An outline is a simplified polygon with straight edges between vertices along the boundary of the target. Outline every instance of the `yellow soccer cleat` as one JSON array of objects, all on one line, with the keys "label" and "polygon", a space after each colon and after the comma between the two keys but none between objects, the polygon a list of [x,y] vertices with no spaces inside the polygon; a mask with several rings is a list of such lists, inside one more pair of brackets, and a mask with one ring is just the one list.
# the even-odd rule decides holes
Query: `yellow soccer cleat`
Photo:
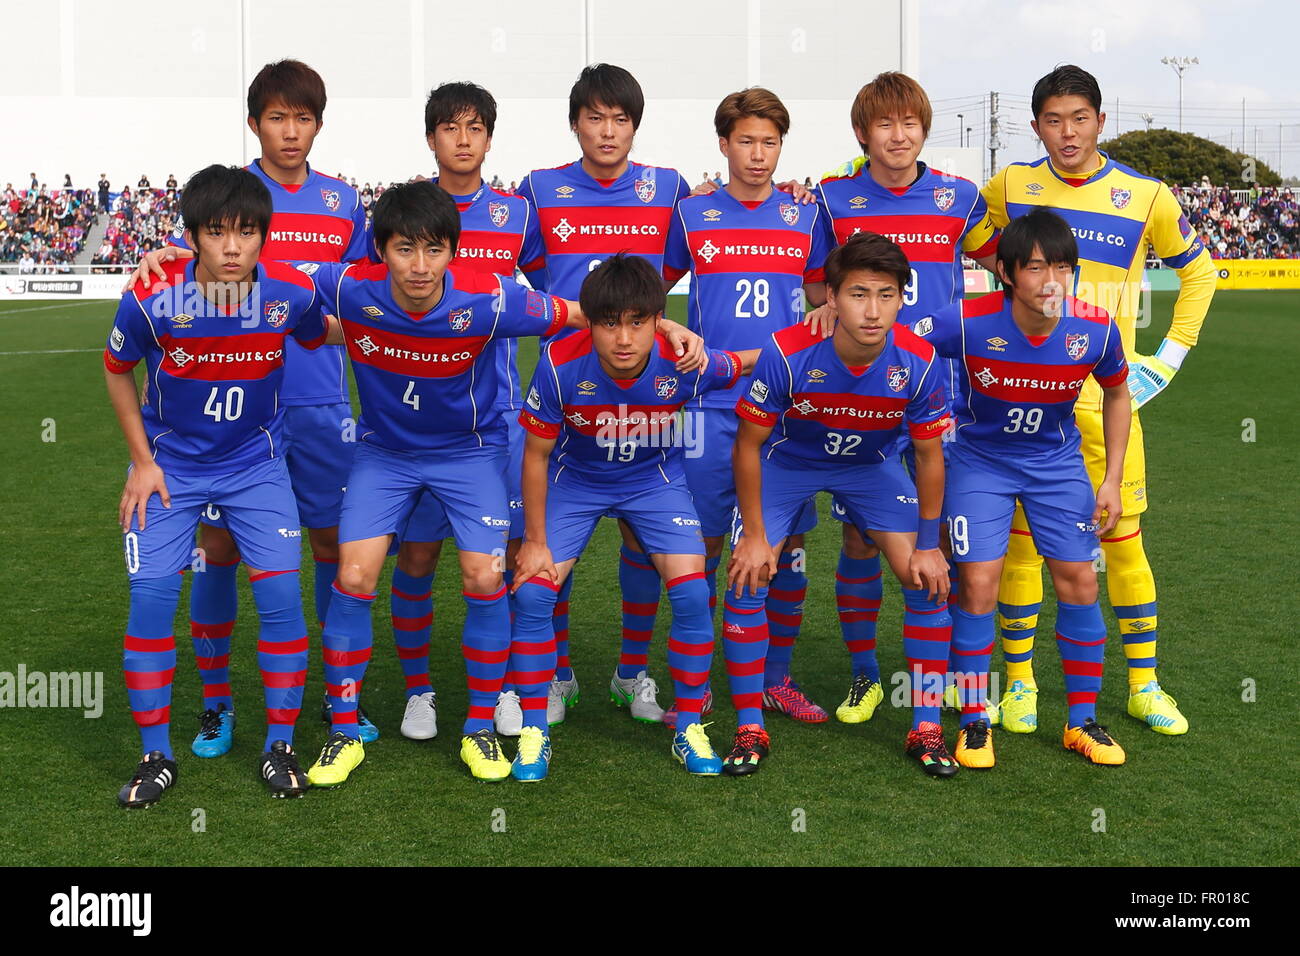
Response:
[{"label": "yellow soccer cleat", "polygon": [[1038,727],[1037,708],[1038,689],[1033,686],[1027,686],[1023,681],[1015,680],[1004,695],[998,707],[1000,714],[1002,727],[1010,733],[1033,733]]},{"label": "yellow soccer cleat", "polygon": [[991,730],[985,720],[977,720],[963,727],[959,732],[954,757],[961,766],[972,769],[989,769],[995,765],[995,761]]},{"label": "yellow soccer cleat", "polygon": [[330,736],[317,761],[308,771],[307,780],[315,787],[336,787],[345,782],[350,774],[364,759],[364,749],[360,740],[336,731]]},{"label": "yellow soccer cleat", "polygon": [[1178,709],[1176,701],[1161,689],[1157,681],[1150,681],[1140,690],[1129,695],[1127,708],[1129,715],[1145,722],[1155,732],[1167,735],[1179,735],[1187,733],[1189,725],[1187,720]]},{"label": "yellow soccer cleat", "polygon": [[883,690],[879,682],[872,679],[865,674],[859,674],[854,677],[847,698],[836,708],[835,715],[840,722],[849,723],[862,723],[870,720],[876,709],[883,700]]},{"label": "yellow soccer cleat", "polygon": [[460,759],[469,767],[471,773],[476,779],[486,782],[499,782],[511,775],[512,762],[503,755],[496,733],[488,728],[461,737]]},{"label": "yellow soccer cleat", "polygon": [[1107,730],[1090,717],[1081,727],[1065,727],[1063,745],[1066,749],[1075,751],[1085,756],[1094,764],[1115,766],[1124,764],[1126,756],[1120,745],[1111,738]]}]

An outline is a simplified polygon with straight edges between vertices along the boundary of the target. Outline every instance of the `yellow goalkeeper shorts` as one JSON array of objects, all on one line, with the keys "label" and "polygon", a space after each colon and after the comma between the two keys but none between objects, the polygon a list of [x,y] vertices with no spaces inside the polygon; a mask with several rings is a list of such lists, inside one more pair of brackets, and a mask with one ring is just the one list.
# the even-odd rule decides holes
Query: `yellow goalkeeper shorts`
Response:
[{"label": "yellow goalkeeper shorts", "polygon": [[[1126,452],[1121,485],[1122,504],[1124,515],[1131,516],[1143,513],[1147,508],[1147,496],[1143,432],[1139,416],[1136,412],[1132,415],[1129,440]],[[1076,419],[1081,436],[1081,448],[1084,458],[1086,469],[1095,489],[1104,478],[1106,461],[1101,410],[1076,407]]]}]

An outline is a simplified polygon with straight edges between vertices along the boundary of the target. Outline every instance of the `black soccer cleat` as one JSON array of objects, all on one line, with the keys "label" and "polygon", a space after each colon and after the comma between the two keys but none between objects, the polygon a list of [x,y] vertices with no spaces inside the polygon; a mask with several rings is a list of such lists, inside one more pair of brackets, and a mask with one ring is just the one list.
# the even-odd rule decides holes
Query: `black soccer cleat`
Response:
[{"label": "black soccer cleat", "polygon": [[273,798],[302,797],[310,786],[306,773],[299,766],[296,755],[285,741],[277,740],[272,743],[270,751],[262,753],[259,764],[260,772],[267,784]]},{"label": "black soccer cleat", "polygon": [[770,753],[770,738],[764,728],[756,724],[746,724],[739,727],[735,735],[732,749],[723,759],[722,773],[732,776],[742,776],[754,774],[759,770],[762,762]]},{"label": "black soccer cleat", "polygon": [[945,778],[954,776],[959,772],[960,766],[947,749],[941,726],[934,722],[923,722],[909,733],[906,740],[906,755],[917,760],[927,775]]},{"label": "black soccer cleat", "polygon": [[161,751],[156,750],[149,753],[140,763],[130,781],[119,791],[118,800],[121,807],[132,809],[147,808],[158,802],[166,789],[174,785],[178,778],[178,768],[174,761],[165,757]]}]

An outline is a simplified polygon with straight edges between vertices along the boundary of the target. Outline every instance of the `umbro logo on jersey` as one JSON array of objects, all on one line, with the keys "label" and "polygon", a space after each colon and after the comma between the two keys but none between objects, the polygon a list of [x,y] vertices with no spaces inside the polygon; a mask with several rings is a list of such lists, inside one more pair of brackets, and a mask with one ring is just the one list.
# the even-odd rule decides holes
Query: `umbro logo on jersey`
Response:
[{"label": "umbro logo on jersey", "polygon": [[890,365],[888,368],[887,382],[892,391],[901,391],[907,384],[910,377],[910,369],[905,366]]},{"label": "umbro logo on jersey", "polygon": [[997,381],[997,377],[987,366],[974,375],[981,385],[987,388]]},{"label": "umbro logo on jersey", "polygon": [[712,259],[723,250],[714,244],[711,240],[707,239],[698,251],[698,255],[707,263],[711,263]]},{"label": "umbro logo on jersey", "polygon": [[374,306],[367,306],[362,309],[363,313],[372,317],[379,317],[384,315],[383,311]]},{"label": "umbro logo on jersey", "polygon": [[271,328],[280,329],[287,320],[289,312],[289,302],[281,300],[267,302],[264,309],[266,322]]},{"label": "umbro logo on jersey", "polygon": [[462,332],[469,328],[473,318],[473,313],[472,308],[468,308],[451,310],[449,314],[449,321],[450,327],[453,332]]},{"label": "umbro logo on jersey", "polygon": [[194,355],[186,351],[181,345],[170,351],[169,356],[174,364],[179,368],[183,368],[187,364],[194,359]]},{"label": "umbro logo on jersey", "polygon": [[849,202],[850,209],[859,210],[865,207],[868,202],[867,198],[859,195],[851,198]]},{"label": "umbro logo on jersey", "polygon": [[596,384],[588,380],[578,383],[580,394],[589,395],[594,394],[594,390],[596,389]]},{"label": "umbro logo on jersey", "polygon": [[368,356],[374,352],[379,350],[380,346],[373,342],[369,335],[365,335],[355,341],[356,346],[360,349],[364,356]]},{"label": "umbro logo on jersey", "polygon": [[954,205],[956,197],[956,192],[954,188],[950,187],[935,187],[933,195],[936,206],[941,212],[946,212]]},{"label": "umbro logo on jersey", "polygon": [[1088,349],[1089,341],[1089,336],[1086,332],[1081,334],[1067,334],[1065,340],[1066,350],[1069,357],[1073,360],[1077,361],[1083,357]]},{"label": "umbro logo on jersey", "polygon": [[327,209],[331,211],[338,211],[341,202],[340,195],[337,190],[329,190],[322,188],[321,191],[322,199]]},{"label": "umbro logo on jersey", "polygon": [[575,191],[573,187],[567,185],[563,185],[555,188],[556,198],[565,199],[570,198]]},{"label": "umbro logo on jersey", "polygon": [[648,179],[638,179],[634,186],[635,193],[638,199],[644,203],[649,203],[654,199],[656,192],[656,184],[654,180]]},{"label": "umbro logo on jersey", "polygon": [[794,226],[798,221],[800,214],[799,206],[789,203],[782,203],[779,207],[779,211],[782,218],[785,223],[790,226]]},{"label": "umbro logo on jersey", "polygon": [[509,207],[506,203],[492,202],[489,205],[489,214],[492,224],[499,228],[505,225],[509,218]]},{"label": "umbro logo on jersey", "polygon": [[171,318],[171,324],[176,328],[188,328],[194,317],[184,313],[180,313]]},{"label": "umbro logo on jersey", "polygon": [[1032,196],[1036,196],[1040,194],[1044,187],[1039,183],[1034,182],[1026,184],[1025,189],[1028,194]]},{"label": "umbro logo on jersey", "polygon": [[985,340],[991,351],[1001,352],[1005,351],[1005,347],[1010,343],[999,336],[995,336]]},{"label": "umbro logo on jersey", "polygon": [[719,221],[722,215],[722,211],[715,209],[704,210],[702,215],[705,222],[713,223]]},{"label": "umbro logo on jersey", "polygon": [[809,380],[815,383],[820,381],[826,377],[827,373],[819,369],[814,369],[807,372]]},{"label": "umbro logo on jersey", "polygon": [[552,232],[559,237],[561,242],[567,242],[568,238],[577,231],[568,221],[567,218],[563,218],[553,227]]}]

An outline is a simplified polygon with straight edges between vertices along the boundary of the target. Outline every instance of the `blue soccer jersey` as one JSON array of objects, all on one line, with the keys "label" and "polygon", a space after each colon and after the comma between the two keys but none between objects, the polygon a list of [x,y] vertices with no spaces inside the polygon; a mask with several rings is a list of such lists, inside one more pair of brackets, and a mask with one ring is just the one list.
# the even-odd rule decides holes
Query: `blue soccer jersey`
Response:
[{"label": "blue soccer jersey", "polygon": [[533,171],[525,177],[518,191],[537,212],[544,253],[542,260],[525,263],[524,272],[532,285],[564,298],[577,301],[583,281],[592,269],[612,253],[625,252],[646,258],[659,273],[663,268],[663,257],[671,216],[678,202],[690,193],[688,184],[676,170],[631,163],[621,177],[607,183],[593,179],[577,160],[561,167]]},{"label": "blue soccer jersey", "polygon": [[123,375],[143,359],[147,370],[142,418],[155,460],[164,470],[184,474],[226,474],[280,456],[282,410],[278,395],[284,375],[286,338],[291,337],[308,349],[319,347],[327,334],[313,282],[291,266],[260,261],[250,297],[231,310],[209,302],[194,279],[195,259],[164,263],[165,277],[144,288],[138,282],[121,299],[103,358],[109,371]]},{"label": "blue soccer jersey", "polygon": [[1128,370],[1118,329],[1108,313],[1067,295],[1055,329],[1040,342],[1031,342],[1014,322],[1008,295],[998,292],[963,302],[960,307],[949,307],[916,327],[941,355],[956,360],[957,387],[961,395],[956,438],[958,444],[994,458],[1077,452],[1080,439],[1073,411],[1082,387],[1091,374],[1104,389],[1126,382]]},{"label": "blue soccer jersey", "polygon": [[554,334],[564,323],[568,312],[561,301],[504,277],[445,271],[443,293],[438,304],[424,314],[409,314],[394,301],[387,267],[381,264],[322,265],[316,275],[324,310],[339,317],[363,408],[357,427],[360,440],[396,452],[506,447],[508,431],[497,408],[498,382],[491,343],[498,338]]},{"label": "blue soccer jersey", "polygon": [[616,480],[622,487],[635,482],[658,485],[684,479],[683,461],[689,443],[681,408],[707,391],[731,389],[741,373],[739,357],[727,351],[710,350],[708,367],[704,372],[682,373],[675,368],[676,352],[663,336],[656,335],[656,345],[643,372],[633,380],[614,380],[603,370],[593,347],[589,330],[549,343],[541,356],[520,417],[522,426],[541,437],[558,439],[549,467],[553,482],[564,476],[601,485]]},{"label": "blue soccer jersey", "polygon": [[[736,350],[760,348],[773,333],[800,321],[804,311],[803,283],[823,281],[828,234],[820,224],[818,207],[801,205],[779,190],[758,204],[746,204],[734,198],[724,189],[705,196],[689,197],[681,202],[670,226],[664,266],[665,277],[674,281],[689,271],[693,275],[688,304],[688,326],[703,338],[709,347]],[[733,389],[711,391],[694,404],[732,410],[743,389],[738,383]]]},{"label": "blue soccer jersey", "polygon": [[[356,190],[343,181],[308,168],[308,178],[301,184],[284,186],[264,173],[258,160],[245,167],[266,185],[272,197],[273,212],[268,233],[260,255],[261,259],[282,262],[351,262],[367,260],[371,255],[373,243],[366,224],[366,213]],[[324,346],[310,353],[289,342],[281,398],[282,405],[346,404],[349,400],[344,351],[341,346]],[[179,222],[170,242],[186,248],[183,236],[184,224]]]},{"label": "blue soccer jersey", "polygon": [[879,233],[899,245],[910,263],[913,276],[903,291],[903,304],[897,320],[904,325],[960,299],[964,293],[962,253],[977,259],[996,252],[997,234],[977,186],[969,180],[935,170],[921,163],[918,180],[898,192],[878,184],[870,174],[870,163],[864,162],[850,175],[825,177],[817,188],[818,204],[824,214],[824,225],[833,235],[833,245],[842,244],[858,231]]},{"label": "blue soccer jersey", "polygon": [[934,348],[902,326],[891,327],[881,354],[866,368],[848,368],[835,351],[834,342],[799,324],[771,335],[756,365],[748,389],[735,406],[738,417],[774,429],[764,447],[763,457],[800,467],[837,468],[847,465],[876,464],[890,459],[905,425],[914,440],[940,437],[950,424],[950,409]]},{"label": "blue soccer jersey", "polygon": [[[451,194],[460,213],[461,228],[454,268],[463,273],[514,275],[516,269],[535,272],[542,266],[544,254],[536,215],[529,202],[521,196],[503,193],[483,183],[476,192],[464,196]],[[501,338],[493,346],[499,385],[496,407],[503,412],[517,412],[521,406],[521,387],[517,367],[517,342],[515,338]]]}]

